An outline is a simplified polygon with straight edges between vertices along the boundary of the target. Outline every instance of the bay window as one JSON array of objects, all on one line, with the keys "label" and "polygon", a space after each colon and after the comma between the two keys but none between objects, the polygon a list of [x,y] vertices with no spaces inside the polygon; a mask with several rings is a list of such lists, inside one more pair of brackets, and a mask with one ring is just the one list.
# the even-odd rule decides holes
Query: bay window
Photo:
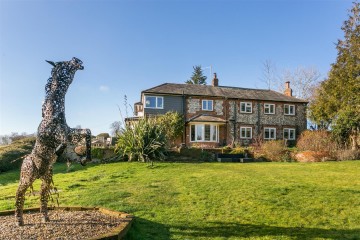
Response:
[{"label": "bay window", "polygon": [[218,140],[218,126],[214,124],[193,124],[195,125],[190,125],[190,141],[193,142],[217,142]]}]

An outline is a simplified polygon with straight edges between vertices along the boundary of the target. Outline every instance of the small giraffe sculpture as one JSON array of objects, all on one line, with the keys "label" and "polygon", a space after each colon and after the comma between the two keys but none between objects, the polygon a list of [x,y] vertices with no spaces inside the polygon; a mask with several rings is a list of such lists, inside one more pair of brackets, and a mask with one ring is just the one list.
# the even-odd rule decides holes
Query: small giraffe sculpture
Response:
[{"label": "small giraffe sculpture", "polygon": [[69,86],[72,83],[76,70],[83,70],[82,61],[74,57],[69,61],[58,62],[46,61],[53,66],[50,77],[45,87],[46,96],[42,108],[42,120],[38,128],[35,145],[31,153],[24,158],[21,168],[20,181],[16,194],[15,215],[17,226],[24,226],[23,215],[23,209],[26,191],[32,184],[35,180],[40,178],[42,181],[40,195],[40,211],[43,215],[42,222],[49,222],[47,205],[50,187],[52,180],[52,166],[68,145],[78,144],[85,137],[86,147],[86,156],[81,159],[80,163],[84,165],[91,160],[91,131],[88,129],[79,129],[71,128],[67,125],[65,117],[65,96]]}]

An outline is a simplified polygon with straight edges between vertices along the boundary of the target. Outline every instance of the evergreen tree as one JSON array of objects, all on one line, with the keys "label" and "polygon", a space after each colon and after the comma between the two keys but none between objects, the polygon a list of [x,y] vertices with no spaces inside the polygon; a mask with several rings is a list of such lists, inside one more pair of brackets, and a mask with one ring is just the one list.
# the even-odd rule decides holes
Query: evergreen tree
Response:
[{"label": "evergreen tree", "polygon": [[332,65],[327,79],[322,82],[317,90],[315,97],[310,106],[311,117],[314,121],[323,126],[330,126],[335,136],[343,142],[350,141],[353,150],[358,149],[358,145],[360,130],[360,4],[355,2],[349,15],[349,19],[345,21],[341,29],[344,31],[344,39],[338,41],[336,48],[338,52],[336,62]]},{"label": "evergreen tree", "polygon": [[194,71],[193,72],[192,76],[188,81],[187,79],[186,84],[193,84],[206,85],[206,81],[207,77],[203,75],[203,73],[200,65],[196,66],[193,66]]}]

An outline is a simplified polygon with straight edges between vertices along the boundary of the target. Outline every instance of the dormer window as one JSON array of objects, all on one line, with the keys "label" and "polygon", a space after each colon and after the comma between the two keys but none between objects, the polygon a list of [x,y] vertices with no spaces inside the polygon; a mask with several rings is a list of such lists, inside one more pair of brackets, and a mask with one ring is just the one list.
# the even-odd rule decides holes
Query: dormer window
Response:
[{"label": "dormer window", "polygon": [[202,110],[205,111],[213,111],[213,100],[202,100]]},{"label": "dormer window", "polygon": [[150,108],[163,109],[163,97],[159,96],[145,96],[145,108]]}]

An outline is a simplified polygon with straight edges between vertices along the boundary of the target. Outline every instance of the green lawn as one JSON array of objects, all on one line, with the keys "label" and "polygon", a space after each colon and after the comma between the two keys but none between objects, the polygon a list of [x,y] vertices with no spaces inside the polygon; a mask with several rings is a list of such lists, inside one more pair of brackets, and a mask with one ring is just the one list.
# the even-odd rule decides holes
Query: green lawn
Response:
[{"label": "green lawn", "polygon": [[[70,173],[66,173],[66,165],[56,164],[54,180],[56,187],[60,190],[59,205],[101,206],[112,209],[131,213],[136,216],[136,221],[128,235],[128,239],[333,239],[360,239],[360,161],[344,162],[312,163],[252,163],[248,164],[224,163],[156,163],[155,168],[148,168],[146,164],[138,163],[117,163],[101,165],[75,166]],[[14,209],[14,195],[17,187],[18,171],[0,173],[0,210]],[[26,206],[38,206],[38,196],[27,197]],[[33,188],[39,190],[39,180]]]}]

